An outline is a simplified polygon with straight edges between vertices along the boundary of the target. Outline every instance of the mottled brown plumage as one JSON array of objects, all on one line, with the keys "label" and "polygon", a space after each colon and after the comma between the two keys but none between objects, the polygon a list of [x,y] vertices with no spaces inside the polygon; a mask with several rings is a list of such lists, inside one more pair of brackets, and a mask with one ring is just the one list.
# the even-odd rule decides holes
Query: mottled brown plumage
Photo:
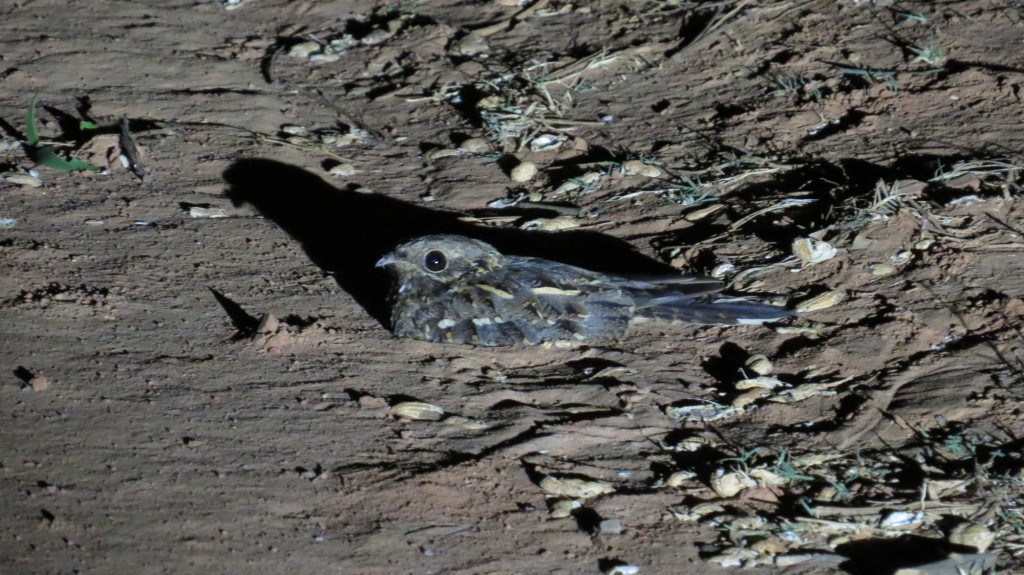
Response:
[{"label": "mottled brown plumage", "polygon": [[538,258],[503,255],[487,243],[456,235],[430,235],[404,243],[377,262],[377,267],[387,267],[396,275],[397,284],[391,299],[393,332],[399,336],[431,341],[492,346],[520,346],[563,341],[582,342],[620,338],[631,324],[652,320],[708,324],[760,323],[786,317],[789,312],[779,307],[737,298],[714,296],[722,287],[713,279],[691,276],[631,277],[605,274]]}]

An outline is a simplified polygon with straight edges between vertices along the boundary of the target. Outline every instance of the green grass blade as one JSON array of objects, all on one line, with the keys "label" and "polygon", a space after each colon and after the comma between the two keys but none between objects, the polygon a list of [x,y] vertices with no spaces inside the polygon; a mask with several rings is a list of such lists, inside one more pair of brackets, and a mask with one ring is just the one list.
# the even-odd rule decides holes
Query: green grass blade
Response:
[{"label": "green grass blade", "polygon": [[32,99],[26,115],[26,126],[25,130],[26,134],[26,143],[30,146],[37,146],[39,141],[36,130],[35,122],[36,98],[35,95]]},{"label": "green grass blade", "polygon": [[52,147],[48,146],[36,147],[33,159],[37,165],[48,167],[63,171],[100,171],[102,169],[83,160],[73,157],[69,160],[65,160],[55,153]]}]

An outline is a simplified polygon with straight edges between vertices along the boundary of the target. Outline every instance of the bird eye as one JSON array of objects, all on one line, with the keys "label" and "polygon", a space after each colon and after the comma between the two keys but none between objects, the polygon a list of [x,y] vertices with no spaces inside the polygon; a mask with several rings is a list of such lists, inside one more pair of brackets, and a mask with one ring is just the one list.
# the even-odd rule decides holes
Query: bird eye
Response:
[{"label": "bird eye", "polygon": [[445,255],[442,251],[434,249],[427,252],[424,257],[424,267],[431,272],[440,272],[447,268],[448,262]]}]

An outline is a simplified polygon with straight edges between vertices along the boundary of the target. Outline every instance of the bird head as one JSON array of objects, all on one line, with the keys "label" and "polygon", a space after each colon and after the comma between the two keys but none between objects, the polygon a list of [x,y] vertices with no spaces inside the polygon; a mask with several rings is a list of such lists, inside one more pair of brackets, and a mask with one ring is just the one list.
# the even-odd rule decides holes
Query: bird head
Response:
[{"label": "bird head", "polygon": [[411,240],[398,246],[391,252],[377,261],[376,266],[390,269],[397,275],[400,283],[415,277],[423,278],[447,284],[492,270],[502,265],[504,258],[493,246],[478,240],[456,235],[428,235]]}]

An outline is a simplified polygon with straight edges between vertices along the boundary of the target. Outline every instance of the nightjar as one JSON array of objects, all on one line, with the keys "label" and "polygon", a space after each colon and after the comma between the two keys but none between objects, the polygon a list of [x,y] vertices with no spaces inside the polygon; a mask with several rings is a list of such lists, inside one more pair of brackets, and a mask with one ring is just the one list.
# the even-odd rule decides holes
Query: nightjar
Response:
[{"label": "nightjar", "polygon": [[545,259],[501,254],[495,247],[481,241],[457,235],[426,235],[400,245],[375,265],[390,268],[398,282],[391,296],[391,326],[395,335],[429,341],[490,346],[526,346],[549,342],[586,342],[623,337],[630,325],[653,320],[682,323],[715,324],[758,324],[787,317],[790,313],[780,307],[739,298],[715,296],[722,286],[714,279],[692,276],[632,277],[600,273]]}]

